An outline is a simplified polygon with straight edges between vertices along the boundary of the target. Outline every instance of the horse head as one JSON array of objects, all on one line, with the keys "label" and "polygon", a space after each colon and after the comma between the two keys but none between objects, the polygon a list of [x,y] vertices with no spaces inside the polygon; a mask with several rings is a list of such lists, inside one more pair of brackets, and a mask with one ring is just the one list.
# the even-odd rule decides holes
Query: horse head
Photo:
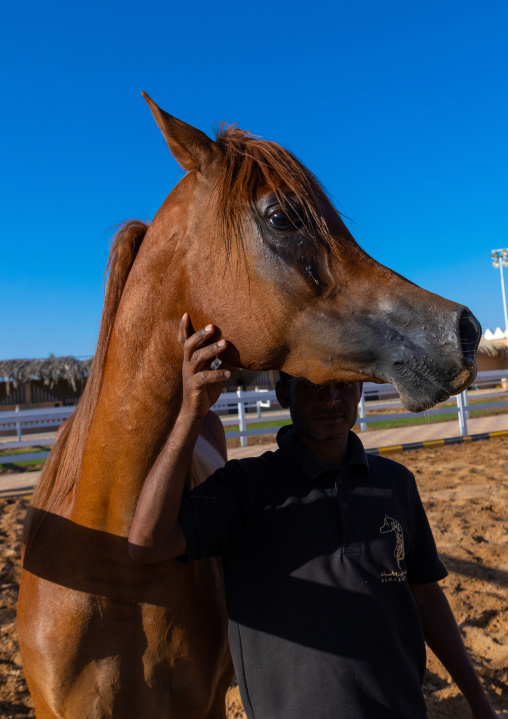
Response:
[{"label": "horse head", "polygon": [[480,324],[467,308],[424,290],[376,261],[358,246],[317,179],[289,152],[273,142],[264,141],[234,127],[220,130],[215,140],[163,111],[145,94],[146,99],[173,155],[187,172],[156,215],[147,235],[157,239],[159,255],[165,242],[185,256],[183,277],[179,281],[180,310],[188,308],[195,328],[212,321],[229,341],[227,362],[250,370],[281,369],[295,376],[303,376],[315,383],[364,380],[393,383],[407,409],[422,411],[469,387],[476,374],[476,351],[481,334]]},{"label": "horse head", "polygon": [[385,514],[383,525],[380,528],[380,532],[383,533],[387,533],[393,531],[393,520]]}]

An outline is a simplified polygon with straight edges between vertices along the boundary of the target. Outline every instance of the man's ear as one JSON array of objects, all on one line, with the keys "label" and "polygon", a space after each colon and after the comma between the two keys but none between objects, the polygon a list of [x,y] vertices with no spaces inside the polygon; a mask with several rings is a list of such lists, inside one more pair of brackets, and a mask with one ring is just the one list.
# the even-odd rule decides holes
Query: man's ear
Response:
[{"label": "man's ear", "polygon": [[276,382],[275,389],[277,399],[280,405],[285,409],[289,409],[289,404],[287,395],[286,390],[287,389],[285,384],[279,380]]},{"label": "man's ear", "polygon": [[153,116],[166,141],[171,152],[179,164],[187,171],[196,170],[202,173],[220,152],[217,144],[204,133],[190,125],[170,115],[161,109],[146,93],[142,92],[143,96],[150,108]]}]

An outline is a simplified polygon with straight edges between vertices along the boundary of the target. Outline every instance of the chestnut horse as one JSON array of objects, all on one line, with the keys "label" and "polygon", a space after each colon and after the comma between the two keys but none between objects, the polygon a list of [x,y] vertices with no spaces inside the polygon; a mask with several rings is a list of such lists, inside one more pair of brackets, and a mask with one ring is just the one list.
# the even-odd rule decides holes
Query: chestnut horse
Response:
[{"label": "chestnut horse", "polygon": [[[18,625],[24,669],[39,719],[135,718],[224,719],[224,696],[232,675],[219,562],[203,561],[189,566],[173,560],[156,566],[135,564],[127,553],[127,534],[143,482],[175,420],[181,399],[181,351],[177,343],[177,324],[186,309],[196,329],[212,321],[230,342],[225,358],[232,365],[256,370],[279,369],[315,382],[369,379],[396,385],[407,407],[418,412],[466,388],[474,378],[479,325],[467,308],[429,293],[374,261],[357,245],[316,179],[291,153],[272,142],[260,140],[234,127],[221,128],[215,141],[160,109],[145,96],[171,151],[187,173],[167,198],[149,227],[139,222],[128,222],[115,237],[109,262],[110,270],[97,349],[84,396],[60,434],[40,480],[26,524],[24,560],[19,600]],[[196,452],[197,462],[190,485],[224,462],[224,437],[211,419]]]}]

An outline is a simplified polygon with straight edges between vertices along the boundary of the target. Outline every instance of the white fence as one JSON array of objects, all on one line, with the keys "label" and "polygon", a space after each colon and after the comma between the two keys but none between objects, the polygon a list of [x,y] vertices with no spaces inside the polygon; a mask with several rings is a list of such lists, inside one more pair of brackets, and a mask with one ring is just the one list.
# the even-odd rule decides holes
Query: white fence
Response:
[{"label": "white fence", "polygon": [[[76,406],[18,411],[0,412],[0,431],[11,431],[16,433],[16,441],[0,442],[0,450],[19,449],[29,446],[48,445],[55,443],[55,437],[49,437],[42,439],[23,439],[22,432],[28,429],[37,430],[44,432],[58,426],[74,412]],[[28,453],[0,456],[0,464],[4,464],[19,461],[41,460],[47,458],[49,452]]]},{"label": "white fence", "polygon": [[[249,436],[276,433],[284,420],[289,420],[289,412],[278,409],[271,411],[272,404],[276,403],[275,392],[266,390],[239,391],[230,393],[223,393],[213,408],[217,411],[228,411],[234,414],[220,416],[225,428],[237,425],[237,430],[227,431],[227,438],[239,437],[242,447],[247,445]],[[460,435],[468,435],[467,422],[470,410],[508,408],[508,370],[479,373],[471,389],[424,413],[427,416],[457,413]],[[54,443],[55,436],[23,438],[23,430],[38,430],[42,433],[59,425],[74,412],[75,407],[62,407],[37,410],[27,410],[16,412],[0,412],[0,431],[16,432],[16,440],[0,442],[0,450],[18,449],[40,445],[45,446]],[[362,432],[367,431],[368,423],[386,420],[397,420],[414,417],[414,413],[392,411],[402,407],[398,394],[392,385],[384,384],[365,383],[359,407],[358,420]],[[31,453],[0,456],[0,464],[16,461],[42,460],[48,456],[49,452]],[[249,428],[248,424],[275,422],[277,426]],[[476,402],[472,405],[469,400],[491,400]],[[491,401],[499,397],[502,401]]]}]

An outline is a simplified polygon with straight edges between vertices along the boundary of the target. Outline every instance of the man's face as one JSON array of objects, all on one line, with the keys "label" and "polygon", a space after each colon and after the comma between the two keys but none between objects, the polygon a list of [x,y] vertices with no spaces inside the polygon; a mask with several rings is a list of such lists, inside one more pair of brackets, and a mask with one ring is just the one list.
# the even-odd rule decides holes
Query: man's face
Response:
[{"label": "man's face", "polygon": [[316,385],[304,379],[293,378],[286,384],[279,381],[276,386],[277,398],[282,407],[289,408],[294,427],[297,432],[319,441],[332,441],[340,439],[352,428],[356,421],[358,405],[361,397],[361,382],[351,382],[320,385]]}]

